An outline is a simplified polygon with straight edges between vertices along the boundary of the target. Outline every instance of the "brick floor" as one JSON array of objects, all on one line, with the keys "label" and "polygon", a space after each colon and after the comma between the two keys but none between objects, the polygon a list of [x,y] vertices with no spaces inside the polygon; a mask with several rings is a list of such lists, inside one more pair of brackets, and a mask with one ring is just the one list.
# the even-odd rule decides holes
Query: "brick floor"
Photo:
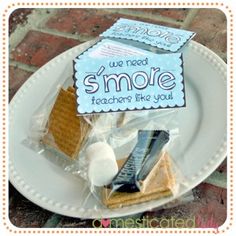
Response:
[{"label": "brick floor", "polygon": [[225,53],[227,49],[226,47],[227,43],[227,33],[226,28],[227,22],[225,14],[222,11],[213,9],[201,9],[198,13],[198,14],[193,21],[190,26],[191,30],[197,33],[196,37],[194,39],[199,42],[211,49],[217,53]]},{"label": "brick floor", "polygon": [[[46,20],[39,18],[40,23],[38,28],[30,28],[23,38],[11,49],[10,60],[11,65],[9,69],[9,100],[35,70],[60,53],[72,47],[81,43],[86,37],[91,38],[96,37],[116,20],[120,17],[126,17],[132,19],[140,19],[148,22],[157,23],[169,26],[182,27],[197,32],[195,40],[205,45],[214,51],[225,60],[227,51],[226,44],[227,31],[226,30],[226,19],[224,15],[220,10],[214,9],[200,9],[195,17],[192,17],[192,22],[187,22],[186,19],[191,19],[192,9],[157,9],[153,8],[137,9],[70,9],[58,9],[55,14],[48,11]],[[206,225],[214,227],[222,225],[226,218],[226,211],[227,205],[226,190],[212,185],[202,183],[193,190],[194,194],[194,201],[185,204],[174,208],[143,213],[143,216],[147,215],[152,216],[179,216],[189,217],[193,214],[200,216],[197,227],[205,227]],[[12,223],[18,227],[42,227],[53,214],[35,205],[26,199],[10,185],[9,200],[9,216]],[[14,34],[15,27],[22,27],[22,24],[30,26],[32,22],[26,21],[29,14],[34,11],[31,9],[19,9],[10,16],[9,25],[11,37],[16,41],[18,36]],[[91,220],[84,220],[66,217],[62,217],[57,227],[91,227]],[[226,173],[227,171],[227,163],[225,160],[217,170]],[[210,223],[206,221],[213,219]]]},{"label": "brick floor", "polygon": [[25,198],[10,184],[9,191],[10,198],[9,203],[9,217],[12,224],[18,227],[26,227],[39,228],[43,226],[47,220],[52,214],[52,213],[41,208],[31,202]]},{"label": "brick floor", "polygon": [[[108,11],[104,10],[99,10],[67,9],[58,11],[57,15],[49,19],[50,20],[46,23],[46,27],[56,30],[61,31],[68,33],[80,35],[85,36],[93,36],[93,37],[97,36],[111,26],[115,22],[120,18],[124,18],[128,16],[126,14],[112,13]],[[130,19],[139,20],[145,20],[146,22],[177,27],[179,25],[172,23],[174,24],[164,22],[160,20],[151,19],[143,17],[139,17],[129,16]],[[177,15],[177,12],[169,11],[165,11],[167,15]],[[152,9],[148,11],[153,13],[162,12],[161,10],[156,11]],[[178,15],[182,15],[181,13]]]},{"label": "brick floor", "polygon": [[168,218],[172,217],[176,219],[180,218],[189,219],[193,217],[197,218],[196,223],[196,227],[205,228],[208,226],[211,228],[216,228],[222,225],[225,221],[227,217],[225,207],[226,209],[226,204],[227,190],[219,188],[208,184],[202,183],[193,190],[194,196],[194,201],[171,208],[163,210],[153,211],[147,212],[143,215],[150,219],[150,218],[157,217]]},{"label": "brick floor", "polygon": [[188,13],[188,9],[172,9],[168,8],[164,9],[146,8],[147,9],[140,8],[142,9],[133,9],[133,11],[138,11],[150,13],[154,14],[158,14],[162,16],[170,18],[174,20],[176,20],[182,22],[186,17]]}]

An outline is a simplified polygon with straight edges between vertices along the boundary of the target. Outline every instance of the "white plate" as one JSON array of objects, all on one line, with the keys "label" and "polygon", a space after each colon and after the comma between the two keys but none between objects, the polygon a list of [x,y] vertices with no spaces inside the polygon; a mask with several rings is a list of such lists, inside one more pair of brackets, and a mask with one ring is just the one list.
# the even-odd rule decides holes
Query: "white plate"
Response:
[{"label": "white plate", "polygon": [[[92,197],[88,199],[87,204],[83,207],[79,206],[85,196],[82,191],[85,182],[65,172],[42,156],[35,153],[21,144],[22,140],[26,137],[31,115],[40,104],[48,93],[50,88],[61,75],[66,76],[70,76],[70,71],[66,65],[76,56],[93,43],[90,41],[69,50],[52,60],[36,72],[31,77],[20,89],[11,102],[10,107],[9,119],[10,123],[9,132],[9,163],[10,181],[16,188],[20,192],[27,198],[36,204],[51,211],[68,216],[86,218],[117,217],[144,211],[152,209],[170,201],[173,197],[165,198],[115,210],[110,210],[99,206],[95,206],[95,201]],[[226,64],[210,50],[196,42],[192,41],[185,50],[184,55],[184,71],[185,79],[187,108],[182,110],[180,114],[180,124],[181,140],[184,155],[174,156],[181,161],[181,170],[187,178],[189,184],[180,189],[179,196],[193,188],[202,181],[216,169],[226,156],[226,122],[227,118],[226,113],[227,104],[226,87]]]}]

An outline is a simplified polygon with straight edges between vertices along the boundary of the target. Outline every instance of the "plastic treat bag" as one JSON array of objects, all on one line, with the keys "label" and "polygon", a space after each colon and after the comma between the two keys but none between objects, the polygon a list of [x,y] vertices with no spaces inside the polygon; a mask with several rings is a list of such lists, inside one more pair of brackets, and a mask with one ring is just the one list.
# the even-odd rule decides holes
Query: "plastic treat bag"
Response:
[{"label": "plastic treat bag", "polygon": [[[126,197],[130,198],[130,194],[136,195],[143,201],[147,201],[158,198],[175,194],[178,185],[178,181],[176,177],[174,183],[170,170],[170,158],[167,152],[177,145],[179,133],[178,129],[177,110],[162,110],[138,111],[118,113],[110,113],[88,116],[77,116],[74,111],[75,118],[79,120],[79,124],[77,127],[73,124],[73,131],[79,134],[79,150],[77,154],[73,159],[67,154],[60,150],[61,146],[55,144],[52,137],[52,144],[42,141],[45,137],[55,135],[60,135],[62,144],[68,142],[67,135],[59,133],[65,128],[65,134],[73,121],[71,121],[72,112],[69,113],[70,120],[64,125],[66,119],[64,110],[66,106],[70,105],[70,100],[63,104],[63,108],[60,107],[60,99],[69,98],[75,98],[73,94],[73,87],[69,86],[67,89],[59,88],[59,92],[51,98],[38,109],[32,119],[31,132],[31,138],[41,154],[58,165],[63,169],[86,180],[91,193],[97,198],[99,202],[111,208],[115,208],[131,204],[137,203],[137,198],[122,202]],[[168,191],[166,190],[156,193],[146,196],[145,192],[149,187],[156,175],[156,172],[165,174]],[[135,175],[136,180],[132,181],[120,178],[112,183],[112,180],[118,173],[125,162],[143,171]],[[133,158],[133,163],[128,163],[129,156],[132,156],[142,144],[143,154],[143,159],[135,164],[135,158]],[[58,134],[58,129],[48,128],[50,119],[55,119],[60,131]],[[146,153],[150,151],[149,155],[153,158],[148,158],[144,161]],[[158,142],[159,137],[164,142]],[[122,199],[117,193],[122,193]],[[123,172],[120,177],[125,177]],[[122,187],[117,188],[121,183]],[[144,198],[139,196],[144,194]],[[111,187],[111,191],[107,187]]]},{"label": "plastic treat bag", "polygon": [[79,158],[74,165],[67,168],[68,171],[75,171],[86,180],[91,192],[100,203],[110,208],[118,208],[170,196],[178,195],[180,185],[187,182],[179,171],[172,158],[175,149],[179,149],[179,134],[177,116],[178,111],[169,109],[170,110],[160,110],[140,112],[127,112],[123,113],[118,117],[111,118],[116,120],[115,125],[106,130],[101,124],[107,120],[113,113],[101,114],[95,122],[88,138],[81,150]]}]

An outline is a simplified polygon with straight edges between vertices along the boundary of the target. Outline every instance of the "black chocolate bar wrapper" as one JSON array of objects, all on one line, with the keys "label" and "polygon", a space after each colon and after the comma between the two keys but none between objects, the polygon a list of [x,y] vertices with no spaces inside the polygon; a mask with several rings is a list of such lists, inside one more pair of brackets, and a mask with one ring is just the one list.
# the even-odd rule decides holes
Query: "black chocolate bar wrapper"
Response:
[{"label": "black chocolate bar wrapper", "polygon": [[169,139],[169,132],[161,130],[162,131],[155,131],[152,142],[149,149],[150,150],[146,157],[138,174],[137,175],[136,181],[140,181],[145,180],[145,179],[154,166],[158,161],[160,157],[160,154],[164,146],[168,143]]},{"label": "black chocolate bar wrapper", "polygon": [[146,156],[149,151],[150,144],[152,143],[153,135],[156,132],[152,130],[140,130],[138,133],[138,141],[132,152],[129,156],[127,160],[122,167],[116,176],[114,177],[110,186],[111,187],[113,191],[126,192],[135,192],[139,191],[139,187],[137,184],[136,177],[142,166],[144,160]]}]

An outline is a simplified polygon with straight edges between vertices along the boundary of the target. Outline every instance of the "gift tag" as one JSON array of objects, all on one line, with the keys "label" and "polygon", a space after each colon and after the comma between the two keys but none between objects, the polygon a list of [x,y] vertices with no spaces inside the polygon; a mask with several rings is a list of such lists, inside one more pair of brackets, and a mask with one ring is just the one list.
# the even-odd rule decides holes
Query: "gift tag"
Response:
[{"label": "gift tag", "polygon": [[150,53],[147,55],[137,55],[133,56],[96,58],[92,60],[88,58],[77,58],[74,60],[75,80],[77,100],[77,108],[78,114],[86,114],[107,112],[128,111],[134,110],[157,109],[180,107],[185,107],[185,94],[183,74],[183,65],[182,54],[178,53],[172,54],[164,54],[158,55]]},{"label": "gift tag", "polygon": [[153,46],[160,49],[171,52],[176,52],[184,46],[195,36],[194,32],[164,26],[137,21],[121,18],[107,30],[100,35],[100,36],[104,37],[121,39],[125,39],[140,42],[149,45]]}]

